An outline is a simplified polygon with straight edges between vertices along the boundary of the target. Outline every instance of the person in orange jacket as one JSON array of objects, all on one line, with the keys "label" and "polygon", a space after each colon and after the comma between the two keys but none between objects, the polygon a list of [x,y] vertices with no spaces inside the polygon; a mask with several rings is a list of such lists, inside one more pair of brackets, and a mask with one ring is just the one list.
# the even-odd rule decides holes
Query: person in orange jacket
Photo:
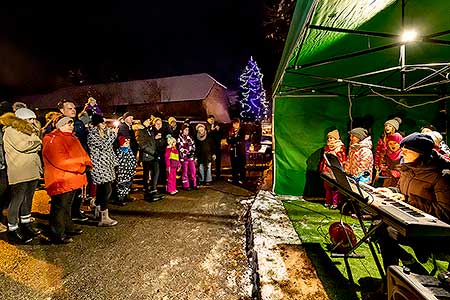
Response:
[{"label": "person in orange jacket", "polygon": [[82,234],[82,230],[75,228],[71,216],[71,205],[74,199],[75,192],[87,184],[86,172],[92,168],[92,163],[88,155],[77,138],[73,133],[74,123],[72,118],[64,117],[55,123],[57,129],[46,135],[43,139],[43,144],[44,178],[47,192],[51,198],[50,221],[51,236],[50,239],[53,243],[60,244],[69,243],[73,241],[70,236]]}]

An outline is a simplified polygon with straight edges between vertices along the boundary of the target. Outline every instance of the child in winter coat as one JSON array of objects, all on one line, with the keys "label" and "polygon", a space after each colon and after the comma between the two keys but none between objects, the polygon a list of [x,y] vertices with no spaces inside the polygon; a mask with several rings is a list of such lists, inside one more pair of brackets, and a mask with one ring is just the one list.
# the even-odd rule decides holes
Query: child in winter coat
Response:
[{"label": "child in winter coat", "polygon": [[182,167],[182,179],[183,189],[188,190],[190,189],[190,180],[194,189],[197,189],[196,174],[195,156],[195,152],[196,148],[195,143],[193,139],[189,134],[189,128],[187,125],[183,124],[180,135],[178,138],[179,151],[180,155],[180,160]]},{"label": "child in winter coat", "polygon": [[[346,151],[345,146],[340,139],[339,133],[337,129],[332,131],[327,134],[327,142],[324,148],[324,155],[320,163],[319,167],[320,173],[325,175],[331,178],[335,178],[330,167],[327,163],[325,159],[325,154],[329,153],[335,155],[338,159],[342,165],[346,160]],[[331,209],[337,209],[341,204],[342,196],[336,188],[331,186],[326,182],[324,182],[324,186],[326,193],[326,201],[325,206]]]},{"label": "child in winter coat", "polygon": [[136,159],[130,147],[130,139],[124,136],[121,136],[118,138],[120,147],[116,149],[116,155],[119,163],[116,174],[117,194],[117,201],[120,203],[124,203],[131,189],[132,182],[136,172]]},{"label": "child in winter coat", "polygon": [[174,195],[179,192],[176,188],[176,174],[181,168],[181,166],[179,158],[179,154],[178,150],[176,146],[176,139],[169,135],[167,139],[167,143],[168,145],[165,152],[166,171],[167,177],[167,193]]},{"label": "child in winter coat", "polygon": [[397,187],[398,182],[400,177],[400,172],[397,168],[400,163],[401,155],[401,151],[400,144],[403,138],[399,133],[394,133],[386,138],[387,150],[386,152],[385,163],[386,168],[383,170],[386,175],[386,177],[383,182],[383,187]]}]

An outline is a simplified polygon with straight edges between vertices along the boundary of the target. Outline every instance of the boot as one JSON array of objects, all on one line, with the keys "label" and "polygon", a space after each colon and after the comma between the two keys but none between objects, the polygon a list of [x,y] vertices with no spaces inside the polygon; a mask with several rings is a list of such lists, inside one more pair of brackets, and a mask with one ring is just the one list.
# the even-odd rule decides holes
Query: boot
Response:
[{"label": "boot", "polygon": [[100,215],[101,207],[96,205],[94,205],[94,218],[97,219],[95,220],[100,219]]},{"label": "boot", "polygon": [[114,226],[118,223],[117,221],[110,218],[109,216],[108,209],[104,209],[106,210],[100,211],[100,213],[101,219],[98,225],[98,226],[103,227],[107,227]]},{"label": "boot", "polygon": [[31,242],[32,241],[32,237],[29,236],[22,232],[21,232],[20,228],[17,229],[12,231],[8,231],[7,234],[8,241],[12,244],[27,244]]},{"label": "boot", "polygon": [[35,237],[42,233],[42,230],[33,226],[31,223],[24,223],[20,224],[21,231],[25,234],[32,237]]}]

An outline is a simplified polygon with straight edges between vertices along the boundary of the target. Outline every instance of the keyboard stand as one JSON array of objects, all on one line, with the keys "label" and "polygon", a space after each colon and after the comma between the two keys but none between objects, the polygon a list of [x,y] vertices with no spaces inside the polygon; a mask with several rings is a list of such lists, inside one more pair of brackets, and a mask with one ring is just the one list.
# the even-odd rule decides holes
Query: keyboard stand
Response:
[{"label": "keyboard stand", "polygon": [[331,257],[343,257],[349,277],[350,282],[354,282],[349,263],[348,262],[348,258],[364,258],[354,253],[356,249],[360,247],[363,243],[367,243],[368,246],[382,279],[384,280],[386,276],[382,264],[381,266],[380,260],[376,252],[374,243],[371,238],[380,226],[384,225],[384,221],[381,221],[377,224],[373,226],[368,230],[364,222],[363,218],[363,214],[360,205],[361,201],[357,199],[355,193],[341,186],[335,181],[327,176],[320,175],[326,182],[335,187],[344,195],[347,196],[347,200],[351,205],[354,211],[363,232],[364,236],[350,249],[345,253],[332,253]]}]

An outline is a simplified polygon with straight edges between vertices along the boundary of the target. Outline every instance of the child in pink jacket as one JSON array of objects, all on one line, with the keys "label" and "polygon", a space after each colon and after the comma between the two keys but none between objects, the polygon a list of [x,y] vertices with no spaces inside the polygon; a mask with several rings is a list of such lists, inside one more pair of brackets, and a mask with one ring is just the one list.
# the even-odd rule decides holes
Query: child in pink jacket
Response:
[{"label": "child in pink jacket", "polygon": [[177,173],[181,168],[181,166],[179,158],[179,154],[178,150],[176,146],[176,139],[170,136],[167,139],[167,143],[168,145],[165,152],[166,171],[167,179],[167,193],[174,195],[179,192],[176,188],[176,179]]},{"label": "child in pink jacket", "polygon": [[[327,141],[326,145],[324,149],[324,154],[329,153],[335,155],[342,165],[346,160],[346,151],[345,146],[340,139],[339,133],[337,129],[332,131],[327,134]],[[341,204],[342,196],[336,188],[331,186],[326,182],[324,182],[324,186],[326,193],[326,201],[325,206],[331,209],[337,209]],[[334,178],[331,168],[327,164],[324,156],[320,163],[319,169],[321,174],[324,174],[331,178]]]}]

